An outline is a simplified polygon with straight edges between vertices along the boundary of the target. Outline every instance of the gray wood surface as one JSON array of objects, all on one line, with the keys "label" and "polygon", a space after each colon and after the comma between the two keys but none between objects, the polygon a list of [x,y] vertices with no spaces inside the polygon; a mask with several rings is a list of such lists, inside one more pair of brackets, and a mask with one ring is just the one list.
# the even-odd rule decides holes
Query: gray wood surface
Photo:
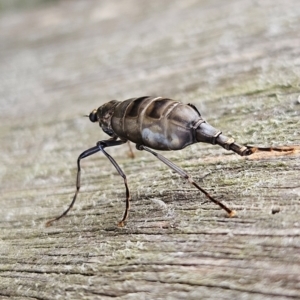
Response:
[{"label": "gray wood surface", "polygon": [[193,145],[183,150],[164,154],[191,174],[201,186],[238,213],[235,218],[227,218],[224,212],[149,154],[135,150],[136,158],[130,159],[126,145],[107,150],[119,163],[127,175],[133,198],[128,223],[122,229],[115,226],[123,215],[125,191],[122,179],[102,154],[82,161],[82,189],[74,208],[66,217],[47,229],[44,222],[63,212],[71,201],[75,190],[76,160],[81,152],[105,137],[99,127],[82,116],[110,99],[122,100],[142,95],[162,95],[196,105],[209,122],[241,143],[260,145],[300,145],[300,4],[299,0],[281,1],[203,1],[189,0],[143,1],[135,0],[77,1],[47,1],[20,8],[3,8],[0,12],[0,150],[0,299],[294,299],[300,299],[300,185],[299,177],[300,163],[299,150],[289,153],[259,153],[247,158],[242,158],[217,146],[202,144]]}]

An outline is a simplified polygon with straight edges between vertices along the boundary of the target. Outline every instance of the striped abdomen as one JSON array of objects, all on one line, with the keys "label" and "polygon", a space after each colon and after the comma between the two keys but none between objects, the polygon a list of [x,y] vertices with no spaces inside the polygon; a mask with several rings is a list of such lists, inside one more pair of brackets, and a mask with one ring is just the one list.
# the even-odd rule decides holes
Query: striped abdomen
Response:
[{"label": "striped abdomen", "polygon": [[190,106],[167,98],[157,97],[141,97],[126,100],[118,103],[114,110],[111,120],[111,126],[116,135],[122,139],[126,139],[138,144],[144,145],[159,150],[175,150],[182,149],[196,141],[193,133],[192,126],[200,117],[197,111]]}]

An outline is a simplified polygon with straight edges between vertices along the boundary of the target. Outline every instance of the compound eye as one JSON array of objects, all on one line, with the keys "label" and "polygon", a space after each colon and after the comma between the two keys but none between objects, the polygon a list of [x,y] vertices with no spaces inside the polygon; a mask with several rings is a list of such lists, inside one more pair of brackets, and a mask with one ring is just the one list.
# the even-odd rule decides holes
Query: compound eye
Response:
[{"label": "compound eye", "polygon": [[97,110],[95,109],[89,114],[89,118],[91,122],[97,122],[98,121]]}]

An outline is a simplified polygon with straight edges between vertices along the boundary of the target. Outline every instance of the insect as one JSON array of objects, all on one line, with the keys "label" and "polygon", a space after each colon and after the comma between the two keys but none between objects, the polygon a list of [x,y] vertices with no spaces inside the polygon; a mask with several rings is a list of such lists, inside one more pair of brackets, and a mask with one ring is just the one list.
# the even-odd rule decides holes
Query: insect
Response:
[{"label": "insect", "polygon": [[92,111],[88,116],[91,122],[97,122],[104,132],[110,136],[109,139],[98,141],[95,146],[88,149],[80,154],[77,160],[77,168],[76,191],[72,201],[69,206],[62,214],[46,223],[47,227],[67,214],[74,204],[80,189],[81,160],[100,151],[105,155],[116,169],[124,181],[126,193],[126,204],[124,214],[122,220],[117,224],[124,227],[124,223],[128,216],[131,197],[127,182],[126,176],[115,160],[105,150],[105,148],[121,145],[129,141],[135,143],[138,150],[145,150],[153,155],[189,182],[204,194],[210,200],[218,205],[228,213],[230,217],[235,216],[235,211],[230,209],[222,203],[214,198],[194,181],[190,175],[162,155],[153,150],[161,150],[165,151],[182,149],[192,144],[200,142],[213,144],[217,144],[242,156],[251,155],[256,149],[249,146],[242,146],[236,143],[233,138],[230,138],[224,135],[205,121],[196,107],[192,104],[184,104],[178,101],[162,97],[155,97],[145,96],[143,97],[133,98],[123,101],[112,100]]}]

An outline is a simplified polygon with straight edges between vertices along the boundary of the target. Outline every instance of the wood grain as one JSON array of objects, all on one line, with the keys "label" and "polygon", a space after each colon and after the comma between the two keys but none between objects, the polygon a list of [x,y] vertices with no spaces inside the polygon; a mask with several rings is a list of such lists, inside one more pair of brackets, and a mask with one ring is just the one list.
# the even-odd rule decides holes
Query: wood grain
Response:
[{"label": "wood grain", "polygon": [[67,216],[47,229],[44,225],[46,221],[62,212],[69,204],[75,191],[76,159],[81,152],[105,137],[100,128],[82,116],[111,99],[121,100],[142,95],[160,95],[195,104],[210,123],[241,143],[263,146],[300,145],[300,85],[300,18],[300,1],[194,1],[141,1],[135,0],[77,1],[50,1],[25,8],[0,10],[0,119],[1,156],[0,161],[0,299],[300,299],[300,195],[299,172],[300,168],[299,147],[292,153],[258,153],[248,158],[241,158],[217,146],[203,144],[193,145],[181,151],[163,154],[190,173],[201,186],[238,213],[235,218],[227,218],[225,213],[149,154],[135,150],[136,158],[130,159],[126,145],[108,150],[126,172],[133,199],[128,221],[124,229],[116,226],[124,210],[125,191],[122,179],[104,156],[98,155],[82,161],[82,189],[74,208]]}]

